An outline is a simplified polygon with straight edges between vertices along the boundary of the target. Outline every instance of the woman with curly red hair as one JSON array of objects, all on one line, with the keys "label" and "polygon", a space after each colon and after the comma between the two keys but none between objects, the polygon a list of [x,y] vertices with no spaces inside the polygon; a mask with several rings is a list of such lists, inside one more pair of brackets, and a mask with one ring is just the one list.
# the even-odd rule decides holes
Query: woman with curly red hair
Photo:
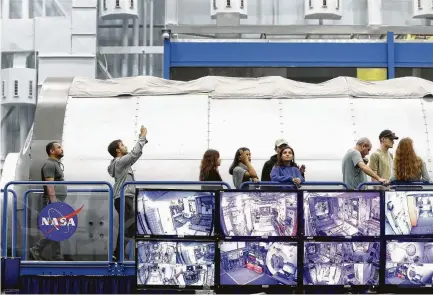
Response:
[{"label": "woman with curly red hair", "polygon": [[408,138],[403,138],[399,143],[395,155],[393,173],[390,180],[393,181],[430,181],[430,177],[427,171],[425,162],[416,154],[413,145],[412,139]]}]

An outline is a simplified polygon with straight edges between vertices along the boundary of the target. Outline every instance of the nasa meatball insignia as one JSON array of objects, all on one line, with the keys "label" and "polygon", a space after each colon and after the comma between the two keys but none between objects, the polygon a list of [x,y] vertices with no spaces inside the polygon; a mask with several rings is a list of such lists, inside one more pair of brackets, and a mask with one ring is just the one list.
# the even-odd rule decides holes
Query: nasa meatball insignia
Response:
[{"label": "nasa meatball insignia", "polygon": [[65,203],[61,202],[57,202],[48,205],[42,210],[38,217],[38,226],[44,237],[50,240],[57,241],[57,242],[69,239],[75,232],[77,228],[78,224],[78,213],[83,209],[84,205],[79,208],[80,209],[75,210],[69,205]]}]

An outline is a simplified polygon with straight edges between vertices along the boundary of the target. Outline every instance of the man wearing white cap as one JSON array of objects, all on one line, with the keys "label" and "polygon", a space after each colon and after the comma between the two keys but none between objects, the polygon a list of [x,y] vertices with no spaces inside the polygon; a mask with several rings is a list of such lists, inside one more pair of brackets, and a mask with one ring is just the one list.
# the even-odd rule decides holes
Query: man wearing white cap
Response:
[{"label": "man wearing white cap", "polygon": [[[288,142],[284,139],[279,139],[277,140],[276,140],[274,149],[276,153],[276,154],[271,157],[264,165],[262,170],[261,181],[271,181],[270,173],[277,161],[277,156],[281,148],[288,146]],[[298,167],[300,170],[302,176],[305,180],[305,174],[304,176],[305,169],[305,165],[300,166],[302,167]]]}]

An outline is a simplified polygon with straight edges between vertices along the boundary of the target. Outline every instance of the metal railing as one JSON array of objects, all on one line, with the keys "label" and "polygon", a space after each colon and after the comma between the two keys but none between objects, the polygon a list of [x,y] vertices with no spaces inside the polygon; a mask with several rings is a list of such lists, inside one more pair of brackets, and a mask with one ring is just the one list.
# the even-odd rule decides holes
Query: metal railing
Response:
[{"label": "metal railing", "polygon": [[132,182],[126,182],[121,186],[120,193],[120,201],[119,224],[119,234],[120,238],[119,247],[120,247],[119,252],[118,262],[123,264],[124,256],[124,226],[125,222],[124,218],[125,212],[125,190],[126,186],[131,185],[139,186],[150,185],[163,185],[168,186],[175,185],[182,186],[199,185],[204,186],[208,185],[225,186],[229,189],[231,189],[231,187],[228,183],[224,182],[208,181],[210,182],[200,181],[134,181]]},{"label": "metal railing", "polygon": [[[11,181],[6,184],[3,190],[3,206],[2,227],[1,239],[2,253],[2,257],[7,257],[7,224],[8,192],[8,188],[12,185],[39,185],[43,186],[50,185],[58,185],[85,186],[83,185],[93,186],[97,185],[102,186],[107,186],[109,194],[109,202],[108,200],[109,208],[109,244],[108,248],[109,253],[108,257],[108,261],[112,263],[113,241],[113,210],[113,206],[114,192],[112,186],[109,182],[101,181]],[[16,239],[14,243],[12,240],[12,245],[16,245]],[[17,247],[12,246],[12,250]],[[16,209],[15,214],[16,216]]]},{"label": "metal railing", "polygon": [[[28,189],[24,194],[24,198],[23,203],[24,201],[23,218],[23,223],[24,223],[22,235],[23,244],[22,247],[23,250],[22,257],[23,260],[28,260],[27,254],[27,228],[28,220],[27,209],[29,195],[33,193],[41,193],[45,192],[41,189]],[[110,189],[70,189],[66,191],[69,193],[108,193]],[[12,246],[13,251],[18,246],[16,242]]]},{"label": "metal railing", "polygon": [[[15,244],[17,243],[16,234],[18,231],[18,227],[17,206],[17,195],[15,191],[11,190],[6,191],[6,189],[1,189],[1,193],[5,193],[4,194],[3,196],[7,203],[8,192],[9,194],[10,192],[13,196],[13,216],[12,239],[12,243]],[[7,228],[6,226],[2,226],[2,234],[4,233],[7,237]],[[6,218],[7,221],[7,211],[3,211],[3,220]],[[12,246],[12,257],[16,257],[16,252]],[[2,246],[2,253],[4,248],[5,249],[3,245]],[[5,251],[7,254],[7,249]]]},{"label": "metal railing", "polygon": [[[260,186],[258,185],[273,187],[277,186],[288,187],[293,187],[293,189],[299,189],[292,183],[282,183],[273,181],[261,182],[257,182],[250,181],[242,183],[240,189],[244,189],[245,186],[253,185]],[[349,189],[348,188],[346,184],[342,182],[305,182],[300,185],[302,186],[342,186],[346,189]]]},{"label": "metal railing", "polygon": [[[431,182],[405,182],[395,181],[389,183],[388,187],[397,186],[433,186],[433,183]],[[361,190],[364,186],[381,186],[385,187],[387,186],[383,186],[383,184],[379,182],[362,182],[357,188],[357,190]]]}]

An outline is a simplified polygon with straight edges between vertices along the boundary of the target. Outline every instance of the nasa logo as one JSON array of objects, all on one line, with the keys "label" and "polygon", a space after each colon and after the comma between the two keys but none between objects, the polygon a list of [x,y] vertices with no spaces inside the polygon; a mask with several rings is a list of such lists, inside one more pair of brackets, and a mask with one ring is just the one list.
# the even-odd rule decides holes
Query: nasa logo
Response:
[{"label": "nasa logo", "polygon": [[38,217],[38,225],[40,230],[45,237],[50,240],[59,242],[65,240],[69,239],[75,232],[77,228],[78,224],[78,219],[77,215],[82,209],[84,205],[79,208],[78,210],[74,210],[71,206],[65,203],[61,202],[56,202],[48,205],[42,210]]}]

